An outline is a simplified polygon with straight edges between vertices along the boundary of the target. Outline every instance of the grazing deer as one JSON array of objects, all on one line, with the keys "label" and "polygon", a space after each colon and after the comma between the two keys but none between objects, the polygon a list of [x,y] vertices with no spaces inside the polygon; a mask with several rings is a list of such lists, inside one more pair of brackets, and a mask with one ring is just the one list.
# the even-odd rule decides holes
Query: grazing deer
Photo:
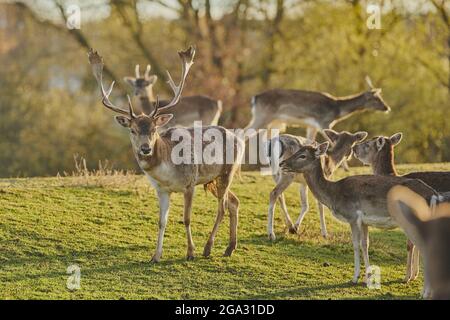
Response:
[{"label": "grazing deer", "polygon": [[[275,172],[274,179],[277,184],[270,194],[270,198],[268,214],[268,236],[271,241],[276,239],[273,228],[275,204],[278,198],[283,213],[286,225],[291,233],[297,233],[305,215],[308,211],[309,207],[308,196],[308,187],[302,174],[287,173],[279,169],[277,165],[280,161],[287,159],[300,149],[299,148],[309,143],[305,138],[284,134],[269,141],[269,153],[273,172]],[[333,147],[328,149],[324,162],[324,166],[327,177],[330,177],[343,161],[350,159],[352,152],[352,147],[358,142],[364,140],[367,136],[367,132],[358,132],[354,134],[345,131],[339,133],[329,129],[325,129],[324,133],[333,144]],[[283,192],[294,182],[300,183],[300,195],[302,208],[299,216],[294,226],[288,213]],[[321,227],[321,233],[324,238],[327,238],[327,233],[323,205],[318,201],[318,205]],[[275,143],[279,143],[279,152],[275,152]]]},{"label": "grazing deer", "polygon": [[291,125],[305,125],[307,128],[307,139],[314,141],[318,130],[323,132],[323,129],[331,129],[337,123],[360,111],[369,110],[378,110],[386,112],[390,112],[390,108],[383,100],[381,94],[381,89],[373,87],[368,76],[366,79],[370,87],[368,91],[345,97],[335,97],[327,93],[299,90],[293,90],[275,89],[263,92],[252,97],[252,119],[247,128],[259,129],[268,127],[272,125],[286,124]]},{"label": "grazing deer", "polygon": [[[398,132],[390,137],[378,136],[358,144],[353,148],[355,157],[360,160],[364,165],[371,165],[374,175],[398,175],[394,163],[394,147],[400,143],[402,138],[402,133]],[[403,177],[413,179],[420,179],[439,193],[450,192],[450,172],[413,172],[402,176]],[[408,260],[405,281],[408,282],[417,278],[419,271],[419,251],[409,239],[407,244],[408,252]]]},{"label": "grazing deer", "polygon": [[426,201],[418,194],[408,188],[401,186],[395,186],[388,192],[388,207],[391,214],[410,239],[416,243],[422,253],[424,260],[424,273],[425,281],[423,293],[423,298],[443,299],[450,300],[450,203],[442,203],[433,208],[429,208]]},{"label": "grazing deer", "polygon": [[329,141],[316,146],[303,146],[292,156],[281,163],[281,168],[288,172],[303,173],[309,187],[316,198],[331,210],[333,216],[342,221],[350,224],[354,251],[354,274],[352,282],[357,283],[360,273],[360,248],[362,249],[364,262],[366,270],[365,275],[366,280],[370,269],[368,248],[369,244],[369,238],[368,227],[371,226],[384,229],[391,229],[397,227],[396,223],[389,214],[387,206],[387,194],[394,185],[404,185],[418,193],[428,201],[437,194],[434,190],[419,180],[392,176],[358,175],[345,178],[335,182],[328,180],[325,175],[321,159],[326,153],[329,146]]},{"label": "grazing deer", "polygon": [[[188,127],[193,125],[195,121],[201,121],[203,125],[217,125],[222,111],[222,100],[214,100],[208,97],[201,95],[196,95],[182,98],[180,99],[178,108],[170,111],[174,116],[168,123],[168,127],[180,126],[183,127]],[[157,75],[150,75],[151,66],[148,64],[146,70],[143,76],[140,74],[139,65],[136,65],[135,70],[135,77],[124,77],[124,81],[130,85],[133,89],[135,96],[139,98],[139,107],[143,112],[148,114],[153,111],[153,106],[156,100],[153,91],[153,87],[157,80]],[[169,101],[160,101],[160,105],[165,105]]]},{"label": "grazing deer", "polygon": [[[194,245],[191,234],[190,219],[195,185],[204,184],[218,199],[218,212],[214,226],[202,255],[209,256],[220,224],[227,208],[230,214],[230,241],[224,256],[230,256],[237,246],[237,232],[239,200],[230,190],[230,186],[235,173],[239,168],[243,152],[243,142],[234,134],[222,127],[216,126],[211,126],[196,128],[173,128],[160,132],[157,129],[167,124],[174,114],[162,112],[178,104],[188,72],[193,62],[195,51],[191,46],[188,50],[179,52],[182,63],[182,73],[180,82],[177,86],[168,72],[169,84],[174,93],[174,98],[161,108],[157,98],[152,113],[136,115],[133,110],[130,97],[128,97],[128,110],[115,106],[109,98],[114,82],[108,90],[104,90],[102,78],[103,60],[97,52],[91,50],[88,55],[94,74],[101,89],[102,102],[105,107],[120,114],[114,118],[122,126],[130,130],[130,138],[134,154],[139,165],[155,188],[159,199],[159,232],[156,251],[151,261],[158,262],[161,258],[162,254],[164,234],[168,218],[170,198],[172,192],[182,192],[184,196],[184,221],[187,237],[187,260],[194,259]],[[177,132],[188,132],[188,138],[194,139],[194,131],[200,129],[203,135],[214,130],[215,134],[212,142],[207,143],[203,141],[200,149],[191,145],[190,149],[186,151],[191,159],[203,159],[203,150],[207,147],[222,155],[231,156],[231,160],[224,164],[220,163],[204,164],[187,163],[175,164],[172,159],[174,148],[179,142],[171,140]]]}]

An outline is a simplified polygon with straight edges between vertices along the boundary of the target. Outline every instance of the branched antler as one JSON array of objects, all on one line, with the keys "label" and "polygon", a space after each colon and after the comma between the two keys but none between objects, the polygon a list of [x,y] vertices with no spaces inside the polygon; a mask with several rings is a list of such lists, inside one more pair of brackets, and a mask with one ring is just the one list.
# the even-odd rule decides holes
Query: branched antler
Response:
[{"label": "branched antler", "polygon": [[192,65],[195,54],[195,50],[191,45],[186,51],[182,51],[178,52],[179,55],[182,61],[182,71],[180,83],[176,85],[168,71],[167,72],[168,79],[167,83],[169,84],[171,88],[174,93],[174,97],[169,103],[162,107],[159,107],[159,99],[157,102],[153,111],[149,116],[156,117],[162,111],[170,108],[174,106],[179,102],[184,86],[187,75]]},{"label": "branched antler", "polygon": [[103,66],[104,66],[103,62],[103,58],[99,55],[97,51],[96,51],[91,48],[88,52],[88,58],[92,68],[93,73],[101,89],[102,98],[102,102],[104,106],[113,111],[122,114],[129,116],[133,119],[135,116],[130,98],[128,95],[128,111],[116,106],[109,100],[109,95],[111,94],[115,82],[113,81],[109,89],[106,92],[102,81]]}]

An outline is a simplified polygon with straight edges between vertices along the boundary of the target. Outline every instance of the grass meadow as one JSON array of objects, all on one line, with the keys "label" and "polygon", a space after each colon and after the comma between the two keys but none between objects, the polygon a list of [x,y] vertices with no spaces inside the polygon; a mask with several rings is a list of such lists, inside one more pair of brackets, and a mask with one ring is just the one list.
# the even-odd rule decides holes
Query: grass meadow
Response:
[{"label": "grass meadow", "polygon": [[[192,223],[193,236],[196,247],[196,260],[186,262],[186,237],[182,219],[183,199],[182,194],[173,194],[162,261],[156,265],[149,262],[155,248],[158,222],[158,206],[154,191],[141,175],[93,177],[61,177],[0,180],[0,299],[419,299],[423,281],[421,273],[418,280],[408,284],[403,282],[406,260],[406,238],[400,230],[386,231],[371,229],[370,261],[381,268],[381,289],[369,289],[362,284],[350,285],[353,269],[353,254],[349,227],[337,221],[326,211],[329,239],[321,238],[316,202],[310,193],[310,209],[298,235],[288,234],[278,206],[275,218],[276,242],[269,242],[266,235],[268,196],[274,185],[271,177],[254,172],[244,172],[235,181],[232,188],[241,200],[238,248],[230,259],[222,257],[228,241],[228,215],[221,226],[210,258],[203,258],[201,254],[216,215],[216,199],[201,188],[197,188],[193,206]],[[294,184],[287,190],[286,199],[291,217],[295,219],[300,212],[298,190],[298,185]],[[67,289],[67,267],[74,264],[81,268],[81,288],[73,291]],[[449,170],[450,163],[398,166],[400,173],[416,170]],[[369,172],[369,168],[352,168],[350,173],[338,170],[335,179],[350,174]]]}]

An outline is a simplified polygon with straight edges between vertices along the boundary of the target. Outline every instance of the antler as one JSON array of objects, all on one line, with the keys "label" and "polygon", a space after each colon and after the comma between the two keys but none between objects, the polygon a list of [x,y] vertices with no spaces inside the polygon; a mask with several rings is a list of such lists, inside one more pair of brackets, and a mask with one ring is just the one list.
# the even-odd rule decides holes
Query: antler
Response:
[{"label": "antler", "polygon": [[150,74],[149,74],[151,69],[151,65],[149,63],[146,68],[146,70],[144,76],[145,79],[148,79]]},{"label": "antler", "polygon": [[153,111],[149,116],[155,117],[162,111],[170,108],[174,106],[179,102],[184,86],[187,75],[192,65],[195,54],[195,50],[191,45],[186,51],[182,51],[178,52],[179,55],[182,60],[182,70],[181,79],[179,85],[175,85],[175,84],[169,72],[167,71],[168,80],[167,82],[170,86],[173,92],[174,92],[174,96],[172,100],[168,104],[163,107],[159,107],[159,102],[156,103]]},{"label": "antler", "polygon": [[101,89],[102,98],[102,102],[104,106],[113,111],[122,114],[129,116],[133,119],[135,116],[130,98],[127,94],[128,100],[128,111],[116,106],[109,100],[109,95],[111,94],[115,82],[113,81],[109,89],[106,92],[102,82],[103,65],[104,66],[103,62],[103,58],[99,55],[97,51],[96,51],[91,48],[88,53],[89,62],[91,63],[93,73]]},{"label": "antler", "polygon": [[372,82],[369,76],[367,75],[366,74],[365,80],[367,83],[370,89],[374,89],[373,83]]},{"label": "antler", "polygon": [[140,78],[140,67],[138,63],[135,67],[135,75],[136,79]]}]

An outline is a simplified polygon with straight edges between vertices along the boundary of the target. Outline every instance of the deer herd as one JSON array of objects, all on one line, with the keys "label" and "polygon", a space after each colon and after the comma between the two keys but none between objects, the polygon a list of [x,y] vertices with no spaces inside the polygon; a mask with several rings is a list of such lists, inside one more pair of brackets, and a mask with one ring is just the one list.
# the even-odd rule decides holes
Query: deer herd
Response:
[{"label": "deer herd", "polygon": [[[318,201],[322,237],[328,238],[323,207],[328,207],[335,218],[350,225],[354,255],[354,271],[352,282],[357,284],[361,271],[361,251],[365,268],[364,282],[370,277],[369,246],[369,226],[384,229],[402,228],[408,239],[408,255],[405,282],[416,279],[419,272],[419,251],[424,259],[424,288],[422,294],[424,298],[450,299],[450,172],[415,172],[401,176],[397,174],[394,164],[394,147],[402,141],[402,132],[388,137],[380,136],[367,140],[368,132],[337,132],[332,129],[335,124],[360,111],[371,110],[389,112],[390,108],[383,99],[379,88],[374,88],[368,77],[369,91],[345,97],[336,97],[326,93],[298,90],[270,89],[251,98],[252,120],[245,129],[283,128],[287,126],[304,126],[308,129],[306,137],[283,134],[270,138],[265,145],[275,185],[269,196],[267,232],[270,241],[275,240],[274,225],[275,205],[279,202],[289,233],[297,233],[308,209],[308,188]],[[126,107],[117,106],[110,101],[114,81],[108,89],[103,86],[103,58],[92,48],[88,53],[89,61],[100,88],[102,105],[119,114],[115,118],[118,124],[128,129],[133,151],[138,164],[156,191],[159,201],[159,230],[156,249],[151,262],[158,262],[162,258],[164,234],[167,225],[171,193],[184,193],[184,222],[187,238],[187,260],[193,259],[195,248],[190,227],[192,203],[196,185],[202,185],[217,198],[218,203],[216,220],[203,251],[203,256],[209,257],[220,224],[228,210],[230,219],[229,243],[223,255],[230,256],[237,247],[238,218],[240,201],[231,190],[233,179],[244,160],[245,139],[218,124],[223,102],[200,95],[180,98],[195,55],[194,47],[178,53],[181,60],[181,77],[177,85],[167,71],[168,83],[173,92],[172,100],[161,100],[152,90],[158,76],[150,74],[151,68],[149,64],[143,76],[136,64],[135,77],[125,77],[124,81],[132,87],[139,104],[136,113],[129,95]],[[216,133],[215,138],[184,150],[192,161],[180,164],[173,162],[172,155],[178,148],[172,136],[181,127],[189,138],[194,138],[197,129],[203,134],[213,129]],[[373,174],[349,176],[336,182],[329,179],[338,167],[344,167],[352,155],[364,164],[372,166]],[[283,192],[294,182],[299,183],[301,211],[295,223],[290,219]],[[196,161],[206,147],[233,161],[206,163]],[[322,143],[315,142],[318,131],[327,140]],[[202,126],[198,128],[193,124],[201,120]]]}]

